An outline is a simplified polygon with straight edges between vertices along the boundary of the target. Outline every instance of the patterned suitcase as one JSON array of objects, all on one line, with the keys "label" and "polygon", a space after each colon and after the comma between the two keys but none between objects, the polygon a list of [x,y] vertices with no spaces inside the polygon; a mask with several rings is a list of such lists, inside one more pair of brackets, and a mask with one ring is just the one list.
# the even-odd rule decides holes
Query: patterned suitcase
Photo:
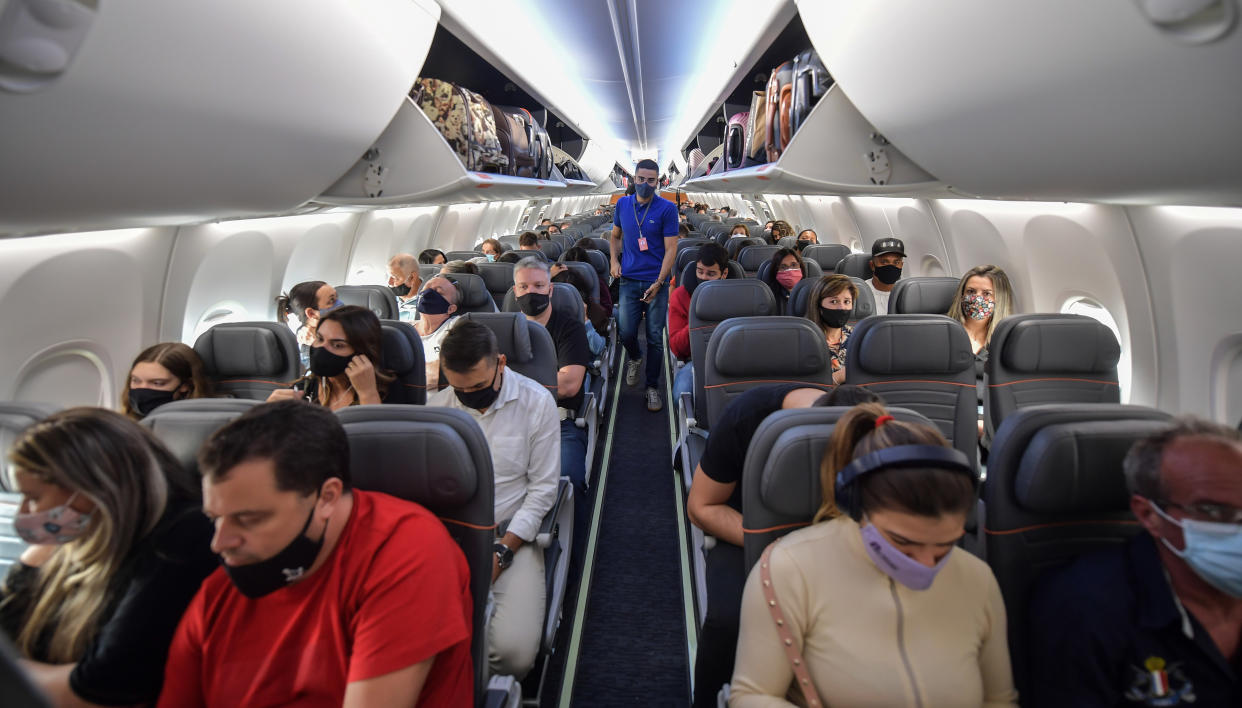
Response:
[{"label": "patterned suitcase", "polygon": [[508,169],[508,160],[499,138],[491,106],[482,96],[452,83],[430,78],[420,78],[410,95],[432,122],[459,156],[467,170],[480,172],[505,173]]},{"label": "patterned suitcase", "polygon": [[768,83],[766,92],[765,141],[768,162],[776,162],[787,145],[792,134],[791,125],[793,62],[786,61],[773,70]]}]

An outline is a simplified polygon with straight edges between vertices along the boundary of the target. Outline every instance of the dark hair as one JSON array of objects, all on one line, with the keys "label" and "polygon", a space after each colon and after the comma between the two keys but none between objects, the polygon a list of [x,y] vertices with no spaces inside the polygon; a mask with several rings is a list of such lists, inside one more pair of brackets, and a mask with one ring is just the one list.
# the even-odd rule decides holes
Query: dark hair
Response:
[{"label": "dark hair", "polygon": [[282,294],[276,298],[277,308],[276,321],[282,324],[286,323],[288,314],[294,314],[302,325],[306,323],[305,309],[318,309],[317,293],[324,286],[328,284],[324,281],[314,280],[299,283],[290,288],[288,293]]},{"label": "dark hair", "polygon": [[420,264],[434,264],[437,258],[443,258],[447,261],[445,254],[441,251],[436,249],[426,249],[417,256]]},{"label": "dark hair", "polygon": [[365,356],[371,361],[375,371],[378,391],[381,399],[385,396],[387,387],[395,378],[391,371],[379,368],[382,358],[382,329],[378,317],[370,310],[364,307],[351,305],[338,308],[327,313],[320,318],[318,326],[320,332],[325,322],[334,321],[340,324],[344,332],[346,341],[355,352]]},{"label": "dark hair", "polygon": [[[135,365],[146,362],[155,363],[165,368],[184,385],[189,385],[189,390],[181,399],[193,399],[213,396],[211,384],[204,374],[202,361],[193,349],[186,345],[178,342],[169,342],[154,345],[145,349],[136,356],[129,369],[131,376]],[[130,376],[127,375],[121,394],[121,408],[124,415],[135,420],[141,417],[131,406],[129,395],[130,391]]]},{"label": "dark hair", "polygon": [[1196,417],[1187,415],[1174,419],[1171,426],[1134,443],[1124,458],[1123,465],[1128,491],[1151,500],[1162,501],[1165,496],[1161,472],[1165,450],[1169,444],[1186,437],[1202,437],[1225,443],[1242,443],[1242,433],[1230,427]]},{"label": "dark hair", "polygon": [[659,167],[658,163],[650,159],[643,159],[636,164],[635,173],[641,169],[648,169],[653,170],[659,173]]},{"label": "dark hair", "polygon": [[578,245],[575,245],[564,252],[560,259],[563,262],[573,262],[592,263],[586,252],[586,249]]},{"label": "dark hair", "polygon": [[522,253],[514,250],[510,250],[505,252],[497,258],[497,262],[508,263],[517,263],[525,257]]},{"label": "dark hair", "polygon": [[575,242],[574,247],[586,250],[597,250],[593,237],[585,236],[579,239]]},{"label": "dark hair", "polygon": [[850,292],[851,300],[856,302],[858,298],[858,288],[849,277],[842,274],[823,275],[812,285],[808,297],[805,317],[826,333],[824,325],[819,312],[820,304],[824,298],[846,291]]},{"label": "dark hair", "polygon": [[695,262],[703,264],[706,267],[719,266],[723,272],[728,270],[729,258],[727,252],[723,247],[716,243],[711,242],[700,246]]},{"label": "dark hair", "polygon": [[794,235],[794,228],[786,221],[782,220],[778,220],[773,223],[771,236],[774,242],[780,238],[792,236]]},{"label": "dark hair", "polygon": [[867,388],[852,384],[842,384],[837,386],[831,391],[815,401],[813,407],[855,406],[862,403],[872,403],[883,404],[883,397]]},{"label": "dark hair", "polygon": [[519,237],[519,246],[538,246],[539,236],[535,233],[531,231],[525,231]]},{"label": "dark hair", "polygon": [[807,273],[805,262],[798,251],[793,248],[781,248],[772,255],[769,261],[770,265],[765,275],[764,281],[772,291],[775,300],[780,303],[788,296],[776,277],[780,263],[787,257],[791,255],[795,258],[804,278]]},{"label": "dark hair", "polygon": [[688,224],[684,222],[680,222],[678,226],[678,237],[689,237],[690,230]]},{"label": "dark hair", "polygon": [[478,271],[477,267],[473,262],[462,260],[453,260],[445,263],[442,267],[442,273],[456,274],[465,273],[477,275]]},{"label": "dark hair", "polygon": [[478,322],[467,319],[456,324],[443,339],[440,352],[440,360],[443,368],[458,373],[467,372],[484,360],[495,360],[499,354],[497,340],[490,328]]},{"label": "dark hair", "polygon": [[335,414],[326,408],[299,401],[280,401],[256,406],[214,433],[198,452],[198,465],[205,479],[221,482],[238,465],[249,460],[270,459],[274,464],[277,490],[293,491],[305,496],[315,493],[328,478],[339,478],[347,491],[351,485],[349,444],[343,428]]},{"label": "dark hair", "polygon": [[[973,482],[960,472],[930,467],[898,467],[858,477],[860,506],[863,514],[878,510],[892,510],[932,518],[958,513],[966,515],[974,505],[975,493]],[[823,493],[823,503],[814,518],[815,522],[840,516],[835,497],[835,482],[837,473],[852,461],[878,450],[901,445],[929,445],[950,447],[943,435],[934,428],[921,424],[890,420],[877,428],[876,421],[889,413],[882,404],[864,403],[855,406],[837,421],[821,464],[820,476]]]},{"label": "dark hair", "polygon": [[494,238],[489,238],[480,243],[480,252],[482,252],[482,247],[490,245],[497,253],[497,255],[503,254],[507,249],[500,241]]}]

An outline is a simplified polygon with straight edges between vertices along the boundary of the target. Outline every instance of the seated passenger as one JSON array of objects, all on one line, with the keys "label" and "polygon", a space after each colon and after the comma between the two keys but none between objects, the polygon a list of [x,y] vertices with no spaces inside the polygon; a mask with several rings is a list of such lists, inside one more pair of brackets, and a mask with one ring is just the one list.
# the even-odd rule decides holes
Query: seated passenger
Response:
[{"label": "seated passenger", "polygon": [[[594,245],[589,243],[584,249],[580,240],[576,245],[567,250],[561,257],[560,260],[566,262],[579,262],[591,264],[591,261],[586,252],[586,248],[594,248]],[[599,304],[607,313],[611,314],[613,304],[606,280],[604,279],[599,279]],[[557,273],[553,272],[554,277]]]},{"label": "seated passenger", "polygon": [[444,374],[450,387],[431,396],[427,403],[466,411],[479,425],[489,444],[495,480],[494,517],[498,525],[492,591],[495,607],[488,632],[489,664],[493,673],[523,677],[535,663],[541,639],[545,609],[544,555],[534,542],[543,519],[555,502],[559,477],[558,426],[555,402],[551,393],[540,384],[507,368],[492,331],[478,322],[465,321],[455,327],[444,340],[441,352]]},{"label": "seated passenger", "polygon": [[273,390],[267,401],[302,399],[336,410],[353,405],[381,404],[388,387],[395,378],[392,373],[378,368],[382,352],[381,344],[382,338],[380,322],[371,310],[358,306],[344,306],[323,315],[317,323],[315,345],[311,348],[308,373],[290,388]]},{"label": "seated passenger", "polygon": [[420,264],[431,265],[443,265],[447,260],[445,254],[441,251],[437,249],[426,249],[419,254],[418,259]]},{"label": "seated passenger", "polygon": [[1123,461],[1131,508],[1143,529],[1126,544],[1080,557],[1070,565],[1050,572],[1031,592],[1031,706],[1085,707],[1202,705],[1207,706],[1242,706],[1242,487],[1242,436],[1230,427],[1186,417],[1170,428],[1135,444]]},{"label": "seated passenger", "polygon": [[805,317],[819,327],[824,334],[831,357],[833,377],[835,383],[840,384],[844,382],[846,373],[847,343],[853,329],[846,324],[851,316],[857,295],[858,289],[847,276],[839,274],[821,277],[810,289]]},{"label": "seated passenger", "polygon": [[159,707],[285,705],[356,706],[470,706],[473,700],[471,641],[472,606],[467,561],[440,521],[423,507],[384,494],[351,489],[349,442],[336,416],[321,408],[288,401],[258,406],[214,433],[199,452],[204,512],[216,525],[210,546],[222,565],[202,584],[181,621],[169,652]]},{"label": "seated passenger", "polygon": [[730,238],[750,238],[750,233],[748,227],[744,224],[735,224],[731,229],[730,234]]},{"label": "seated passenger", "polygon": [[553,263],[551,269],[554,274],[552,278],[553,283],[561,282],[574,286],[583,302],[584,320],[584,326],[590,351],[593,357],[598,357],[603,351],[606,345],[605,335],[607,335],[608,315],[601,306],[590,299],[590,295],[587,291],[589,287],[581,275],[566,268],[561,264]]},{"label": "seated passenger", "polygon": [[480,251],[487,257],[489,261],[495,261],[506,251],[500,241],[494,238],[490,238],[483,241],[480,247]]},{"label": "seated passenger", "polygon": [[459,307],[460,293],[455,284],[443,276],[436,276],[428,281],[419,304],[420,318],[414,325],[420,336],[423,346],[428,391],[439,390],[439,368],[440,352],[443,340],[450,330],[458,321],[456,314]]},{"label": "seated passenger", "polygon": [[688,225],[684,220],[679,222],[678,229],[678,238],[681,239],[690,238],[690,229]]},{"label": "seated passenger", "polygon": [[292,325],[289,318],[295,318],[299,325],[295,330],[303,369],[309,366],[309,351],[315,340],[315,328],[319,318],[324,314],[343,305],[337,296],[335,288],[322,281],[306,281],[293,286],[288,292],[277,297],[277,322]]},{"label": "seated passenger", "polygon": [[997,323],[1012,314],[1013,294],[1008,275],[996,265],[983,265],[971,269],[961,277],[956,295],[947,315],[961,323],[970,338],[976,361],[976,375],[981,380],[991,335]]},{"label": "seated passenger", "polygon": [[690,282],[681,284],[672,291],[669,300],[668,331],[669,347],[673,355],[680,361],[685,363],[677,372],[674,379],[673,395],[675,401],[680,399],[682,393],[688,393],[694,391],[693,366],[689,365],[691,354],[688,314],[692,293],[700,282],[725,279],[728,275],[728,256],[725,249],[715,243],[708,243],[700,247],[696,261],[695,278]]},{"label": "seated passenger", "polygon": [[211,526],[198,511],[197,496],[180,464],[147,432],[120,414],[100,409],[76,408],[60,412],[27,429],[9,452],[13,473],[9,481],[23,497],[12,527],[28,544],[0,587],[0,629],[14,641],[28,676],[58,706],[151,704],[159,696],[166,657],[178,622],[202,581],[218,566],[209,549]]},{"label": "seated passenger", "polygon": [[764,419],[779,410],[825,406],[846,406],[879,401],[880,397],[867,389],[850,385],[840,386],[829,393],[795,383],[762,386],[748,390],[729,403],[720,421],[713,427],[703,456],[695,471],[687,503],[687,512],[691,521],[706,534],[716,538],[715,546],[706,553],[707,612],[700,633],[699,650],[696,661],[694,707],[714,708],[719,687],[729,682],[733,672],[743,588],[747,579],[743,547],[741,482],[746,454],[753,436]]},{"label": "seated passenger", "polygon": [[793,227],[786,221],[782,220],[778,220],[773,223],[771,234],[771,243],[776,244],[781,238],[790,237],[794,235]]},{"label": "seated passenger", "polygon": [[777,306],[777,314],[789,314],[789,298],[792,290],[801,279],[806,276],[806,265],[796,249],[788,248],[782,248],[772,255],[769,268],[764,281],[771,290]]},{"label": "seated passenger", "polygon": [[180,343],[173,342],[154,345],[140,352],[131,365],[127,381],[121,395],[121,411],[132,420],[142,419],[163,404],[176,400],[210,397],[212,393],[210,383],[204,375],[202,361],[191,347]]},{"label": "seated passenger", "polygon": [[551,235],[560,235],[560,230],[558,226],[550,224],[545,231],[540,232],[544,235],[545,240],[550,240]]},{"label": "seated passenger", "polygon": [[423,284],[417,259],[413,255],[406,253],[400,253],[393,256],[388,263],[388,270],[389,274],[388,283],[397,299],[399,307],[399,317],[401,321],[415,321],[418,302]]},{"label": "seated passenger", "polygon": [[561,434],[560,473],[574,482],[576,520],[586,523],[586,463],[587,431],[576,424],[577,414],[583,403],[586,369],[592,362],[584,324],[551,307],[552,284],[547,264],[538,258],[527,258],[517,264],[514,270],[514,293],[518,306],[528,319],[544,326],[549,332],[556,347],[558,372],[557,379],[557,402]]},{"label": "seated passenger", "polygon": [[764,230],[766,234],[770,237],[771,231],[775,222],[772,220],[767,220],[764,225]]},{"label": "seated passenger", "polygon": [[518,249],[505,252],[498,258],[498,262],[515,264],[529,255],[522,250]]},{"label": "seated passenger", "polygon": [[872,247],[872,258],[868,261],[874,276],[864,281],[872,293],[876,308],[876,314],[887,314],[889,300],[894,284],[900,279],[904,265],[905,254],[903,241],[892,236],[875,240]]},{"label": "seated passenger", "polygon": [[816,232],[812,229],[805,229],[798,234],[796,245],[797,250],[801,253],[807,246],[819,243]]},{"label": "seated passenger", "polygon": [[479,273],[477,267],[473,262],[462,260],[447,261],[441,268],[440,274],[451,274],[466,273],[476,275]]},{"label": "seated passenger", "polygon": [[563,233],[570,228],[571,228],[572,224],[568,221],[563,221],[558,225],[561,233]]},{"label": "seated passenger", "polygon": [[[981,559],[953,547],[963,535],[967,514],[975,502],[975,475],[968,460],[931,427],[896,421],[878,403],[858,405],[837,422],[820,470],[824,501],[811,526],[792,532],[771,545],[746,581],[730,705],[739,708],[804,697],[813,688],[826,705],[1016,706],[1007,641],[1005,605],[992,571]],[[926,461],[887,466],[878,451],[905,452]],[[805,687],[797,680],[787,646],[802,655],[796,668],[809,674]],[[773,606],[784,616],[780,627],[773,621]],[[1083,670],[1081,666],[1060,663],[1064,672]]]},{"label": "seated passenger", "polygon": [[540,251],[539,244],[540,237],[535,233],[530,231],[525,231],[519,237],[519,250],[528,251]]},{"label": "seated passenger", "polygon": [[549,225],[551,225],[552,222],[550,218],[545,218],[541,220],[540,225],[541,227],[545,227]]}]

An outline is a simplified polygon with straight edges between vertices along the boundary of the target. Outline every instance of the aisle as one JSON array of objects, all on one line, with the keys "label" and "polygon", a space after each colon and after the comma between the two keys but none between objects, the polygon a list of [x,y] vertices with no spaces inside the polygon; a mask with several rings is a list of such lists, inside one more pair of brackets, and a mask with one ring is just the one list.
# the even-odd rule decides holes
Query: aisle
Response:
[{"label": "aisle", "polygon": [[[682,561],[677,520],[681,512],[672,475],[668,412],[647,412],[642,384],[631,388],[622,384],[607,476],[596,504],[602,504],[593,568],[575,661],[572,642],[566,676],[573,681],[572,693],[563,692],[560,705],[587,706],[635,705],[686,706],[689,702],[689,677]],[[623,377],[624,364],[617,374]]]}]

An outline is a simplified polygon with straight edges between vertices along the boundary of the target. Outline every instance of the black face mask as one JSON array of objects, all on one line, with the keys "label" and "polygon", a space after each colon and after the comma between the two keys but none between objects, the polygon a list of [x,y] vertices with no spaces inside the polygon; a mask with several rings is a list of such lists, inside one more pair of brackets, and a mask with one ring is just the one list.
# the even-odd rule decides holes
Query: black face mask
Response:
[{"label": "black face mask", "polygon": [[546,310],[550,303],[550,295],[540,293],[530,292],[515,298],[520,309],[525,315],[534,317],[540,315]]},{"label": "black face mask", "polygon": [[847,323],[852,313],[851,309],[828,309],[821,306],[819,309],[820,320],[824,327],[839,329]]},{"label": "black face mask", "polygon": [[240,566],[222,565],[234,585],[244,595],[252,599],[262,597],[282,588],[304,577],[314,563],[322,546],[327,527],[325,522],[324,532],[318,541],[314,541],[304,535],[315,513],[313,508],[299,534],[283,549],[271,558],[252,564]]},{"label": "black face mask", "polygon": [[423,293],[416,307],[417,311],[424,314],[435,315],[440,315],[445,314],[449,311],[451,304],[446,298],[433,288],[427,288]]},{"label": "black face mask", "polygon": [[874,272],[875,277],[882,283],[891,285],[901,278],[902,268],[898,266],[886,265],[875,267]]},{"label": "black face mask", "polygon": [[177,399],[177,391],[168,391],[145,388],[136,388],[129,391],[130,408],[141,417],[145,417],[158,407]]},{"label": "black face mask", "polygon": [[813,242],[809,240],[796,240],[796,247],[799,252],[803,250],[808,246],[813,244]]},{"label": "black face mask", "polygon": [[489,386],[475,391],[464,391],[454,388],[454,393],[461,404],[469,408],[482,411],[490,407],[498,397],[500,392],[495,386],[496,380],[499,373],[498,367]]},{"label": "black face mask", "polygon": [[309,361],[309,368],[311,373],[317,376],[330,378],[342,374],[346,369],[353,356],[342,356],[334,354],[323,347],[311,346]]},{"label": "black face mask", "polygon": [[400,297],[404,297],[408,295],[411,291],[411,287],[407,284],[401,284],[403,285],[394,286],[390,288],[396,296]]}]

